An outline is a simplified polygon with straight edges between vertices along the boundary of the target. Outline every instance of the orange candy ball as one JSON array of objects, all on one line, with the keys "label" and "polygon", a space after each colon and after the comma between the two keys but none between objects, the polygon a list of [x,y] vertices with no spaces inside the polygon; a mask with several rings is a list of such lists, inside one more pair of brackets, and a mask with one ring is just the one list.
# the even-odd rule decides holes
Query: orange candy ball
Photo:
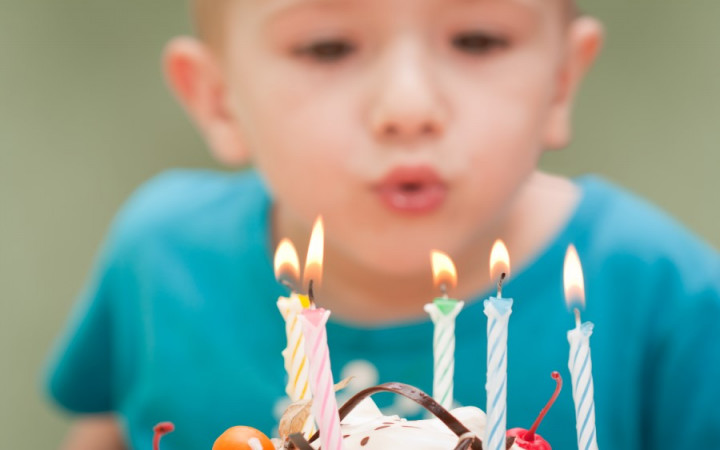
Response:
[{"label": "orange candy ball", "polygon": [[263,450],[275,450],[275,447],[267,436],[258,430],[247,426],[235,426],[228,429],[217,438],[211,450],[256,450],[257,444],[253,447],[249,441],[255,439],[260,445]]}]

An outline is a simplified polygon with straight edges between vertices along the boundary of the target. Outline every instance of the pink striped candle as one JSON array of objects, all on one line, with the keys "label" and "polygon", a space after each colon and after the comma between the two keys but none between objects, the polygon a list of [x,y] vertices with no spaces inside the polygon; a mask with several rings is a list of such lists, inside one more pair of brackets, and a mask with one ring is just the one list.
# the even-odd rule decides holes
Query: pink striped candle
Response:
[{"label": "pink striped candle", "polygon": [[339,414],[335,394],[333,378],[330,365],[329,349],[327,344],[326,323],[331,312],[322,308],[316,309],[307,309],[301,312],[300,318],[305,339],[305,348],[310,368],[310,385],[313,397],[312,410],[320,432],[321,446],[323,450],[342,450],[342,438]]}]

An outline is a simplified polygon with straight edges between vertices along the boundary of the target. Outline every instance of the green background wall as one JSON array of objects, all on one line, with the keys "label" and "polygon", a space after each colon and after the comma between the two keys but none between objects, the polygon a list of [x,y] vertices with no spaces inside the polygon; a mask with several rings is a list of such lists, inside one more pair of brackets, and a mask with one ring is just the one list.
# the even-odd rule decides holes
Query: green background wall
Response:
[{"label": "green background wall", "polygon": [[[214,166],[200,139],[164,87],[158,59],[164,43],[170,36],[188,31],[184,2],[165,0],[142,1],[72,0],[0,0],[0,449],[49,449],[57,446],[69,423],[42,398],[38,377],[45,356],[89,270],[97,248],[115,210],[137,185],[167,167]],[[586,85],[577,110],[576,142],[568,150],[547,155],[543,168],[570,175],[596,171],[653,200],[716,246],[720,246],[720,151],[720,19],[720,3],[716,0],[597,0],[586,7],[605,21],[609,35],[605,53]]]}]

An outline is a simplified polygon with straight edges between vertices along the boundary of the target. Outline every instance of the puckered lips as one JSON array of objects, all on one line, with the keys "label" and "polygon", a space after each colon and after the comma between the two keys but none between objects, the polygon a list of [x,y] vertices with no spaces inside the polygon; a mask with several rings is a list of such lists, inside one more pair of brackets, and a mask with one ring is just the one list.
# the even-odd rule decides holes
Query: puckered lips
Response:
[{"label": "puckered lips", "polygon": [[408,214],[427,214],[436,211],[444,202],[447,196],[448,187],[436,170],[428,166],[401,166],[393,169],[375,185],[375,191],[383,204],[393,212]]}]

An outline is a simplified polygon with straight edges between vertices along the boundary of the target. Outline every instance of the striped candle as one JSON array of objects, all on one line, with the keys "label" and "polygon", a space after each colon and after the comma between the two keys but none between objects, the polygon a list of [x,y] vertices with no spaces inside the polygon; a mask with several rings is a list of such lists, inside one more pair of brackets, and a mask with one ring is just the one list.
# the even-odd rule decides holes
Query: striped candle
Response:
[{"label": "striped candle", "polygon": [[506,408],[507,386],[507,342],[509,317],[512,311],[513,300],[499,297],[491,297],[484,301],[484,312],[488,318],[487,329],[487,374],[486,387],[487,401],[486,405],[487,413],[487,420],[485,448],[489,450],[506,450],[506,420],[507,412]]},{"label": "striped candle", "polygon": [[309,307],[309,301],[307,297],[293,292],[290,297],[280,297],[276,303],[285,321],[285,326],[287,341],[287,346],[282,352],[285,367],[288,377],[286,392],[292,402],[311,398],[308,377],[308,367],[304,344],[304,340],[298,316],[305,308]]},{"label": "striped candle", "polygon": [[594,396],[594,391],[592,373],[592,366],[589,341],[594,325],[590,322],[581,323],[577,322],[576,327],[568,332],[568,339],[570,346],[569,368],[571,373],[573,399],[576,412],[576,425],[579,450],[598,450],[596,437]]},{"label": "striped candle", "polygon": [[570,345],[569,364],[571,375],[573,400],[576,412],[576,423],[578,446],[578,450],[597,450],[594,402],[594,392],[592,374],[592,366],[589,341],[594,325],[590,322],[582,323],[580,311],[585,305],[585,296],[584,279],[581,262],[576,248],[571,244],[567,249],[564,263],[563,278],[565,298],[568,307],[573,310],[575,317],[575,328],[569,331],[567,336]]},{"label": "striped candle", "polygon": [[432,303],[426,304],[424,309],[430,316],[434,324],[433,352],[434,360],[433,397],[444,408],[450,410],[453,403],[455,336],[455,320],[465,302],[447,298],[436,298]]},{"label": "striped candle", "polygon": [[342,436],[340,426],[340,421],[335,394],[333,376],[332,376],[325,324],[331,312],[321,308],[316,309],[307,309],[301,312],[300,319],[305,340],[305,348],[308,359],[310,376],[309,380],[313,396],[312,410],[320,431],[321,449],[326,450],[342,450]]},{"label": "striped candle", "polygon": [[[309,386],[308,366],[302,329],[299,319],[299,313],[310,306],[309,297],[292,292],[290,297],[280,297],[276,303],[285,321],[287,344],[286,348],[282,351],[284,365],[288,378],[286,386],[286,392],[291,401],[309,400],[312,396]],[[303,435],[309,438],[315,431],[313,417],[309,416],[303,428]]]}]

